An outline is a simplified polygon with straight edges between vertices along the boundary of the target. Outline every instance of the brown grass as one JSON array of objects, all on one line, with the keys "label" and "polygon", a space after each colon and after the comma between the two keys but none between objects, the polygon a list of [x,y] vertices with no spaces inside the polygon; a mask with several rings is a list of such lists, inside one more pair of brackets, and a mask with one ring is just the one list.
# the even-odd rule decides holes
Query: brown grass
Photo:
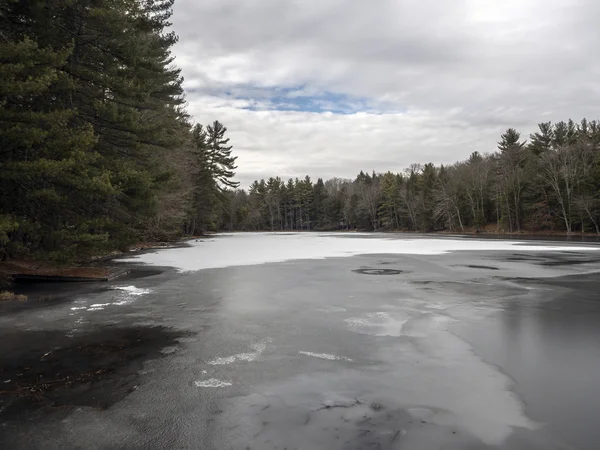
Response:
[{"label": "brown grass", "polygon": [[0,294],[0,301],[26,301],[28,296],[24,295],[14,294],[13,292],[5,291],[1,291]]},{"label": "brown grass", "polygon": [[57,266],[50,263],[35,261],[24,261],[15,260],[6,262],[0,262],[0,274],[9,277],[14,274],[22,274],[48,276],[80,277],[99,278],[107,277],[111,270],[105,268],[101,268]]}]

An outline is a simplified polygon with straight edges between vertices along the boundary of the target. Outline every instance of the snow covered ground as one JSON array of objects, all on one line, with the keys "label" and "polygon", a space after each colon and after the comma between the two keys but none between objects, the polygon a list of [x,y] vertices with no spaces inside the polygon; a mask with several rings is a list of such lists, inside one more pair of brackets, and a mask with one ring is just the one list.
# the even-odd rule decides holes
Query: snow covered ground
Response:
[{"label": "snow covered ground", "polygon": [[205,269],[249,265],[305,259],[319,259],[333,257],[346,257],[365,254],[437,255],[455,251],[511,251],[528,252],[561,251],[596,252],[600,250],[598,246],[538,243],[525,244],[517,241],[462,238],[431,238],[394,234],[362,234],[302,233],[235,233],[231,234],[221,234],[214,237],[190,242],[193,248],[176,248],[147,253],[120,261],[127,262],[139,262],[159,266],[171,266],[183,271],[195,271]]}]

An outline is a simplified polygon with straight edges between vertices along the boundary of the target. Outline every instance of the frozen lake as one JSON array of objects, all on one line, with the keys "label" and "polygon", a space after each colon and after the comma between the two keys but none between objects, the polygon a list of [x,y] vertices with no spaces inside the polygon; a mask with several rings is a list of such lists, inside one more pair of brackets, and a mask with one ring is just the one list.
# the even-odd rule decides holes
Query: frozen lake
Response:
[{"label": "frozen lake", "polygon": [[[47,333],[30,343],[41,351],[54,333],[74,342],[99,331],[109,337],[112,330],[166,329],[181,335],[135,356],[136,366],[117,369],[134,375],[123,395],[100,410],[90,400],[63,410],[20,408],[16,414],[12,397],[0,403],[0,443],[3,448],[146,448],[261,449],[265,448],[389,449],[596,449],[600,436],[595,420],[600,414],[600,394],[596,381],[600,368],[600,247],[596,245],[537,241],[533,242],[389,234],[223,234],[193,242],[189,247],[147,252],[120,262],[135,268],[130,278],[105,285],[75,290],[58,303],[8,312],[0,317],[5,362],[21,356],[13,349],[35,332]],[[117,382],[110,377],[95,388],[95,399],[107,397]],[[28,420],[43,412],[43,417],[33,425]]]}]

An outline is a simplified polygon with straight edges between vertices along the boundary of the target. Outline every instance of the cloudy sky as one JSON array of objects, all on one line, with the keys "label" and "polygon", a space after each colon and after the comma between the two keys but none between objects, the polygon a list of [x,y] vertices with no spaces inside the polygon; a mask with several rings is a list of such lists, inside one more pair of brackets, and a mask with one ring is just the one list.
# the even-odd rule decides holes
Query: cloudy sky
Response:
[{"label": "cloudy sky", "polygon": [[499,135],[508,127],[516,127],[526,138],[540,121],[599,117],[600,93],[600,25],[600,1],[586,0],[176,0],[173,24],[181,39],[175,49],[178,65],[183,69],[189,109],[196,122],[205,124],[217,119],[226,125],[238,158],[238,179],[244,188],[254,179],[277,175],[283,177],[354,177],[359,170],[399,171],[413,163],[452,163],[477,150],[483,153],[494,151]]}]

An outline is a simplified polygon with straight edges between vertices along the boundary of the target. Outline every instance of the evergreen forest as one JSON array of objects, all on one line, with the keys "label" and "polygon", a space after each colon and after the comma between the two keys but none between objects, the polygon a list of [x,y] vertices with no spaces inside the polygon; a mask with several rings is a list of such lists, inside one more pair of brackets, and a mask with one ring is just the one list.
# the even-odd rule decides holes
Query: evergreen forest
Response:
[{"label": "evergreen forest", "polygon": [[0,5],[0,260],[20,256],[39,257],[65,261],[125,248],[140,240],[170,240],[186,235],[196,235],[217,227],[218,212],[222,210],[225,190],[238,187],[232,179],[236,166],[226,127],[217,121],[206,126],[192,124],[186,110],[180,70],[175,65],[171,50],[178,38],[169,28],[174,0],[4,0]]}]

